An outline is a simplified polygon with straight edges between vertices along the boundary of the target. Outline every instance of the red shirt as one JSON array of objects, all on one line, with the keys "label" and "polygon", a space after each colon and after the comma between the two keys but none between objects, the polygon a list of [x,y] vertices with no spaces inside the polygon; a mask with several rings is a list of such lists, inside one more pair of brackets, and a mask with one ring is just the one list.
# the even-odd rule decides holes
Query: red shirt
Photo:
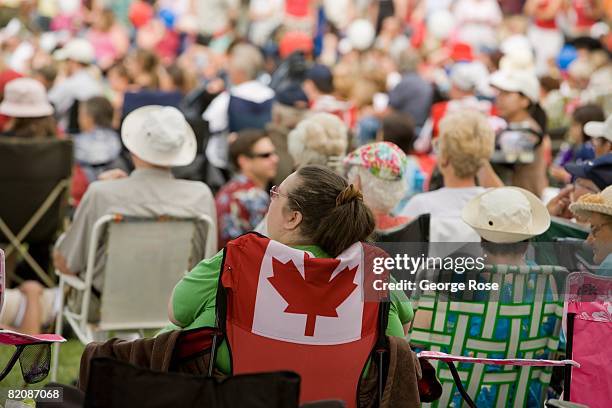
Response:
[{"label": "red shirt", "polygon": [[285,5],[285,11],[288,16],[303,18],[309,16],[309,6],[310,0],[286,0]]},{"label": "red shirt", "polygon": [[[557,27],[556,21],[555,18],[548,20],[541,19],[539,18],[535,18],[534,21],[535,25],[542,28],[551,29],[556,29]],[[538,11],[541,11],[545,9],[549,6],[550,2],[550,0],[541,0],[538,5],[537,7]]]}]

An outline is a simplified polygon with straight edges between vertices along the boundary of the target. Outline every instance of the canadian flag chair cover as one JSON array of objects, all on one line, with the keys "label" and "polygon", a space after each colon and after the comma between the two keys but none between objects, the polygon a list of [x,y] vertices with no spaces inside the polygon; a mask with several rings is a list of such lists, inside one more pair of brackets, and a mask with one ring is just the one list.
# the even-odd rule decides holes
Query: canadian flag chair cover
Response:
[{"label": "canadian flag chair cover", "polygon": [[286,370],[297,372],[302,378],[300,402],[329,399],[343,399],[349,408],[356,406],[357,392],[360,377],[377,341],[380,302],[374,298],[379,295],[371,292],[373,273],[367,266],[374,255],[384,253],[379,249],[356,242],[336,258],[315,258],[306,251],[295,249],[254,233],[248,233],[230,242],[226,246],[217,301],[217,316],[230,350],[233,374]]},{"label": "canadian flag chair cover", "polygon": [[580,363],[580,368],[572,368],[570,376],[566,376],[566,384],[564,392],[564,399],[594,408],[609,407],[612,400],[612,352],[609,347],[612,336],[612,277],[599,276],[585,272],[574,272],[568,276],[566,287],[566,297],[564,319],[564,325],[567,335],[567,348],[568,358],[574,359]]}]

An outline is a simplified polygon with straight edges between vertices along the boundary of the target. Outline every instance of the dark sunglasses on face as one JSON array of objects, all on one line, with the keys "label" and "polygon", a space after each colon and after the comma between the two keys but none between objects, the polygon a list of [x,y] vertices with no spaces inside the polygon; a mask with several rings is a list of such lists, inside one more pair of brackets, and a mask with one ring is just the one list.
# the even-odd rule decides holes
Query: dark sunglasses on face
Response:
[{"label": "dark sunglasses on face", "polygon": [[276,156],[276,152],[274,151],[270,152],[258,153],[253,153],[249,155],[252,158],[261,158],[265,159],[269,158],[273,156]]}]

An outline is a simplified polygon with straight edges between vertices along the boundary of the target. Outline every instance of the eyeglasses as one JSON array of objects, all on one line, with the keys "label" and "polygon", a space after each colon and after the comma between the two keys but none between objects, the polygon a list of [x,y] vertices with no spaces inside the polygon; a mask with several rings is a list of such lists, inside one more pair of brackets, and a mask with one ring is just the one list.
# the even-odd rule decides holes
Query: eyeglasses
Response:
[{"label": "eyeglasses", "polygon": [[284,197],[289,198],[289,196],[284,194],[279,191],[279,187],[277,185],[273,185],[275,186],[272,186],[269,192],[270,193],[270,197],[274,199],[275,198],[279,196],[283,196]]},{"label": "eyeglasses", "polygon": [[256,153],[251,153],[249,156],[249,157],[254,158],[261,158],[266,159],[277,155],[276,151],[270,151],[272,152]]},{"label": "eyeglasses", "polygon": [[271,199],[275,199],[275,198],[280,196],[285,197],[290,200],[292,200],[299,209],[302,210],[302,208],[299,202],[298,202],[293,198],[279,191],[279,187],[277,185],[273,185],[269,192]]},{"label": "eyeglasses", "polygon": [[604,227],[608,225],[612,225],[612,222],[608,222],[595,226],[591,226],[591,235],[594,237],[598,235]]}]

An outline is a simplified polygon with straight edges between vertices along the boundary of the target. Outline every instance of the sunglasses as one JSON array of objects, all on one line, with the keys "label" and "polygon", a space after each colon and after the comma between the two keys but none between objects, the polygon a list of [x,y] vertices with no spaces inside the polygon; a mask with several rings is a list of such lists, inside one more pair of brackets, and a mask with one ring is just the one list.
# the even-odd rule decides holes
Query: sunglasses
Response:
[{"label": "sunglasses", "polygon": [[249,157],[254,158],[261,158],[266,159],[277,155],[276,151],[270,151],[272,152],[256,153],[251,153],[249,156]]}]

